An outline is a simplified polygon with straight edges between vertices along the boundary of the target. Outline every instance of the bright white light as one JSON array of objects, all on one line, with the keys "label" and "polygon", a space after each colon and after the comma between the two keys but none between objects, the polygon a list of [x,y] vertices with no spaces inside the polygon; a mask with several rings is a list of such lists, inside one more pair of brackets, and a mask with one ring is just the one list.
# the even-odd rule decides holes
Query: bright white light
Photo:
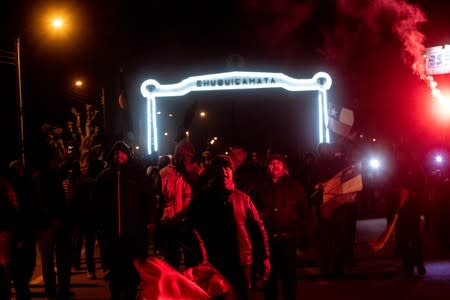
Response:
[{"label": "bright white light", "polygon": [[324,129],[324,114],[327,114],[324,112],[322,100],[322,95],[319,91],[318,96],[318,119],[319,137],[319,141],[321,144],[324,140],[323,127]]},{"label": "bright white light", "polygon": [[326,92],[322,91],[318,91],[320,92],[318,93],[322,95],[322,101],[321,105],[323,106],[324,116],[324,122],[322,130],[325,129],[325,142],[330,143],[330,136],[328,128],[329,121],[328,108],[328,103],[327,96]]},{"label": "bright white light", "polygon": [[63,22],[64,23],[62,18],[55,18],[52,22],[52,26],[55,28],[59,28],[63,26]]},{"label": "bright white light", "polygon": [[443,158],[442,155],[439,154],[435,156],[435,161],[438,163],[442,163],[443,162]]},{"label": "bright white light", "polygon": [[330,142],[328,123],[327,98],[327,90],[331,89],[332,79],[326,72],[319,72],[309,79],[296,79],[281,73],[255,72],[248,72],[234,71],[229,72],[190,77],[185,79],[178,83],[172,84],[162,85],[157,81],[153,79],[149,79],[143,82],[140,89],[142,94],[151,104],[147,109],[148,129],[148,139],[154,139],[147,142],[148,146],[154,148],[149,148],[149,155],[152,151],[157,151],[158,146],[157,139],[155,112],[155,101],[157,97],[168,97],[183,96],[191,92],[196,91],[228,90],[247,89],[274,88],[281,88],[290,91],[317,91],[319,94],[319,126],[320,130],[319,137],[319,142]]},{"label": "bright white light", "polygon": [[377,159],[375,158],[371,158],[373,159],[370,159],[369,164],[371,168],[375,169],[379,169],[381,166],[381,162]]},{"label": "bright white light", "polygon": [[135,149],[138,150],[141,148],[138,146],[136,146]]},{"label": "bright white light", "polygon": [[[157,152],[158,150],[158,138],[157,133],[156,114],[156,99],[155,97],[151,97],[150,99],[151,105],[151,111],[152,115],[151,118],[153,121],[152,120],[153,138],[153,148],[154,152]],[[151,152],[148,153],[151,154]]]},{"label": "bright white light", "polygon": [[153,139],[152,132],[151,128],[157,123],[153,120],[152,116],[151,107],[151,99],[147,99],[147,129],[148,127],[147,134],[147,149],[148,154],[151,154],[153,152],[152,143]]}]

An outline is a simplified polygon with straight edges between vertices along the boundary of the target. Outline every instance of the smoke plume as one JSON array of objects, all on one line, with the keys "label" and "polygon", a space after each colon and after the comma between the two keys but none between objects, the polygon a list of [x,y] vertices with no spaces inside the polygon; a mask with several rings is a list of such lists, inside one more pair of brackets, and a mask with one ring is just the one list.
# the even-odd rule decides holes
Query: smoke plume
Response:
[{"label": "smoke plume", "polygon": [[[443,104],[447,106],[449,101],[443,97],[440,91],[437,87],[437,83],[432,76],[427,74],[425,58],[426,47],[424,45],[425,37],[419,30],[419,25],[427,21],[424,13],[418,6],[408,3],[404,0],[382,0],[368,1],[338,0],[338,9],[340,13],[351,15],[359,15],[362,20],[366,20],[369,28],[377,28],[377,20],[380,20],[382,16],[388,16],[391,22],[392,30],[398,38],[402,46],[402,58],[404,63],[412,68],[413,73],[423,80],[427,82],[431,90],[432,95]],[[366,6],[361,5],[365,2]]]}]

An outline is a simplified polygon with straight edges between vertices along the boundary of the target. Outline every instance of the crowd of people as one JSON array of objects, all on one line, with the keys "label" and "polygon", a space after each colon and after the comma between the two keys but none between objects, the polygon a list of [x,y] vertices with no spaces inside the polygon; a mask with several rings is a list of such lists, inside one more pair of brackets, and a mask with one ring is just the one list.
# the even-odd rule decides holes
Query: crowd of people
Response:
[{"label": "crowd of people", "polygon": [[[36,246],[39,249],[46,296],[50,299],[68,299],[74,296],[71,290],[71,270],[81,268],[81,250],[84,244],[88,279],[97,279],[94,249],[97,240],[100,249],[103,278],[109,282],[111,299],[136,299],[139,289],[140,277],[134,265],[136,259],[148,257],[149,250],[160,255],[177,271],[197,265],[204,260],[199,242],[206,251],[209,262],[223,275],[234,289],[234,299],[250,299],[252,288],[262,283],[265,299],[276,299],[279,293],[286,299],[296,299],[296,270],[298,253],[308,248],[317,248],[321,273],[324,278],[342,278],[355,263],[354,246],[358,213],[358,199],[340,205],[326,216],[321,212],[323,184],[353,163],[345,148],[338,144],[319,144],[317,152],[304,155],[296,174],[290,173],[290,159],[283,153],[269,153],[261,160],[256,156],[248,157],[245,147],[237,143],[229,146],[225,154],[200,156],[187,138],[178,143],[172,155],[138,160],[132,148],[122,141],[115,142],[107,161],[92,160],[87,171],[81,172],[76,160],[69,156],[63,163],[56,160],[50,148],[42,153],[38,168],[31,173],[26,171],[20,161],[14,160],[3,167],[0,176],[0,299],[10,299],[13,288],[18,300],[31,300],[29,285],[36,263]],[[438,218],[441,210],[429,204],[432,198],[437,203],[446,197],[447,180],[430,181],[404,148],[396,152],[395,168],[383,191],[387,202],[385,214],[388,222],[396,222],[396,254],[403,259],[405,276],[425,275],[420,234],[420,219],[424,215],[435,224],[444,248],[449,242],[443,218]],[[281,280],[282,294],[277,286]]]}]

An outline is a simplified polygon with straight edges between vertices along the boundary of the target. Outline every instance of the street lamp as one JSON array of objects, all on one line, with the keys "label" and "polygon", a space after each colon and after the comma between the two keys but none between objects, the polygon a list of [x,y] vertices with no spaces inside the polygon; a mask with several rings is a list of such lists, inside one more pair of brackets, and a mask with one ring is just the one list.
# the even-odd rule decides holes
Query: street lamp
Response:
[{"label": "street lamp", "polygon": [[[21,54],[21,40],[19,35],[15,41],[14,52],[0,50],[0,54],[2,59],[3,59],[0,63],[3,63],[13,65],[16,67],[16,77],[17,91],[18,107],[19,119],[18,123],[19,127],[19,135],[20,137],[19,146],[20,158],[24,167],[26,163],[25,156],[25,150],[24,143],[25,139],[24,128],[23,98],[22,79]],[[59,17],[54,19],[51,23],[53,28],[58,29],[63,28],[64,22],[62,18]]]},{"label": "street lamp", "polygon": [[58,18],[53,19],[52,23],[51,23],[53,28],[59,28],[63,26],[64,24],[64,22],[62,18],[56,17]]},{"label": "street lamp", "polygon": [[76,80],[74,83],[74,84],[77,88],[81,88],[84,84],[85,83],[81,80]]}]

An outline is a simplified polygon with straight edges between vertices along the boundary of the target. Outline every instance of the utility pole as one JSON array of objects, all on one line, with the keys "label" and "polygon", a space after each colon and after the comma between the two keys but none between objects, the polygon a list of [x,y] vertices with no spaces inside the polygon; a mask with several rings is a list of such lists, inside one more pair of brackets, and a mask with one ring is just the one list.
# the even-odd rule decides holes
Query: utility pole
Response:
[{"label": "utility pole", "polygon": [[16,58],[17,80],[18,97],[19,119],[20,141],[20,152],[21,156],[22,164],[25,168],[25,161],[24,128],[24,124],[23,103],[22,86],[21,67],[20,42],[20,38],[19,36],[16,40]]},{"label": "utility pole", "polygon": [[101,101],[103,117],[103,128],[105,134],[106,132],[106,123],[107,125],[106,118],[106,101],[105,94],[105,90],[102,86],[101,93]]},{"label": "utility pole", "polygon": [[21,67],[21,54],[20,37],[18,37],[15,42],[15,48],[14,52],[0,50],[0,63],[5,64],[14,65],[16,68],[16,77],[17,99],[17,107],[19,115],[18,119],[19,141],[19,146],[20,158],[23,166],[25,167],[25,158],[24,135],[24,127],[23,104],[22,82]]}]

